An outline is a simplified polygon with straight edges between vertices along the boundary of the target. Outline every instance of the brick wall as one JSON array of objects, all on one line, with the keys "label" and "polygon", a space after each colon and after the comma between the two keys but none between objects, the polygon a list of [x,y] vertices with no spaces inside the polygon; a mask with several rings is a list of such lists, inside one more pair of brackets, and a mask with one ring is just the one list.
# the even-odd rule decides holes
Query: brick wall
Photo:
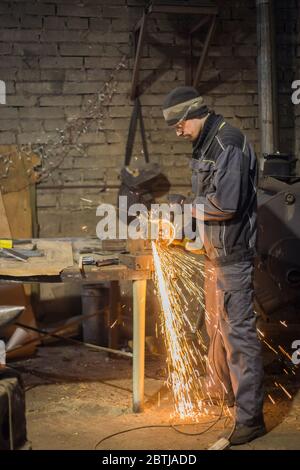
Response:
[{"label": "brick wall", "polygon": [[[7,83],[7,105],[0,108],[0,143],[11,144],[46,143],[50,150],[45,159],[46,175],[37,190],[38,214],[42,236],[94,235],[96,222],[95,209],[100,202],[116,202],[119,171],[123,163],[127,133],[132,106],[129,96],[133,62],[130,32],[140,15],[143,1],[125,0],[20,0],[0,2],[0,79]],[[259,152],[255,0],[225,0],[220,3],[220,15],[215,35],[208,57],[200,88],[208,104],[244,130]],[[172,131],[166,129],[161,113],[161,105],[164,95],[175,86],[184,84],[185,73],[182,55],[185,39],[184,31],[192,19],[163,17],[150,21],[148,30],[151,37],[144,47],[140,77],[145,91],[141,98],[151,160],[159,162],[172,185],[172,192],[187,192],[189,188],[188,157],[190,153],[190,144],[178,140]],[[299,57],[299,1],[293,0],[286,1],[277,1],[278,59],[281,141],[283,150],[299,150],[300,106],[292,108],[290,103],[291,83],[296,76],[296,68]],[[102,119],[88,119],[97,93],[102,90],[104,96],[100,107],[94,107]],[[134,159],[142,159],[140,139],[137,135],[134,151]],[[74,136],[78,129],[87,127],[86,132]],[[165,43],[166,56],[157,41]],[[68,147],[68,137],[74,145]]]}]

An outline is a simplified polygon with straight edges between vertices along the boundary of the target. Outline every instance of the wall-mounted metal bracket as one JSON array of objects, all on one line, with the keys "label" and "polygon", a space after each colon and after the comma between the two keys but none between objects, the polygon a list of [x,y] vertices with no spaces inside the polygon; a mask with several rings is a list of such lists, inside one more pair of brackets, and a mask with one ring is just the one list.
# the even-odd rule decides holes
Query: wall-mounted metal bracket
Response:
[{"label": "wall-mounted metal bracket", "polygon": [[[135,54],[131,90],[131,99],[133,100],[140,95],[138,89],[140,64],[141,60],[143,47],[145,43],[147,22],[150,16],[162,14],[176,14],[180,15],[185,14],[198,15],[202,17],[198,23],[191,30],[188,35],[189,55],[187,59],[186,78],[186,84],[197,87],[203,71],[205,61],[210,43],[214,32],[218,10],[216,6],[209,4],[201,4],[201,2],[190,2],[194,4],[189,5],[185,2],[157,2],[153,0],[146,7],[141,18],[136,24],[133,32],[134,38]],[[208,29],[205,41],[201,44],[202,50],[194,77],[193,76],[193,37],[203,27],[208,27]]]}]

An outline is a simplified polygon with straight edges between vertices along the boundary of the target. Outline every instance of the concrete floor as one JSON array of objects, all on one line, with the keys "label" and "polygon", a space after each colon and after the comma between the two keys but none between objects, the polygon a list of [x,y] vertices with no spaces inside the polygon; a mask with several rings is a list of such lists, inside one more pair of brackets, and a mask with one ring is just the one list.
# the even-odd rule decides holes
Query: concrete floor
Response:
[{"label": "concrete floor", "polygon": [[[26,387],[26,398],[28,437],[32,444],[33,449],[97,449],[196,450],[206,449],[215,442],[225,428],[230,428],[232,422],[229,417],[224,417],[208,431],[202,434],[220,413],[217,407],[211,412],[215,415],[203,419],[200,423],[179,428],[180,430],[198,435],[188,436],[177,432],[169,426],[173,409],[172,399],[164,384],[163,360],[151,357],[146,358],[146,377],[145,386],[146,402],[144,414],[133,414],[131,410],[131,360],[110,358],[103,354],[81,347],[54,345],[45,347],[40,347],[35,357],[12,364],[22,371]],[[266,389],[277,402],[274,406],[267,397],[265,404],[265,419],[269,431],[267,435],[247,445],[234,448],[237,449],[300,449],[300,394],[299,379],[295,376],[291,379],[285,375],[267,376]],[[97,446],[100,440],[115,433],[137,427],[155,425],[163,426],[133,431],[111,437]],[[293,400],[289,399],[279,388],[274,385],[274,381],[280,382],[293,394]]]}]

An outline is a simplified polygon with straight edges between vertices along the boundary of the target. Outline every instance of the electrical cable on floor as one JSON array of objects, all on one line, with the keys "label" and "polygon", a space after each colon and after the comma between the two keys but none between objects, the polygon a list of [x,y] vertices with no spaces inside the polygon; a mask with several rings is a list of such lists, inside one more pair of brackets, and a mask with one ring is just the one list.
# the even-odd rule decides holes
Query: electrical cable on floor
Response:
[{"label": "electrical cable on floor", "polygon": [[177,432],[184,435],[195,436],[201,435],[207,432],[211,429],[220,421],[225,418],[226,420],[226,416],[221,417],[223,413],[221,412],[218,416],[216,420],[210,421],[203,423],[195,423],[195,425],[203,424],[204,425],[210,424],[206,429],[198,433],[190,433],[177,429],[175,426],[181,425],[182,427],[182,424],[175,425],[171,425],[172,429],[173,429]]},{"label": "electrical cable on floor", "polygon": [[[187,424],[183,424],[179,423],[180,424],[152,425],[142,426],[129,429],[112,434],[105,437],[96,443],[94,449],[97,449],[100,444],[107,440],[119,435],[138,430],[142,429],[161,428],[168,428],[172,429],[176,432],[186,435],[191,436],[197,436],[202,435],[210,430],[223,418],[227,419],[227,416],[223,416],[223,412],[225,397],[224,389],[222,389],[223,393],[221,408],[221,410],[217,417],[217,419],[203,423],[194,423],[188,424],[189,426],[209,425],[207,428],[200,432],[196,433],[189,433],[179,430],[174,426],[183,426]],[[213,339],[213,361],[215,366],[214,356],[215,340],[216,332]],[[218,372],[217,375],[221,383],[221,381]]]},{"label": "electrical cable on floor", "polygon": [[[115,433],[108,436],[102,439],[94,447],[96,450],[98,446],[105,441],[115,436],[142,429],[159,428],[168,428],[172,429],[177,432],[184,435],[194,436],[201,435],[207,432],[215,426],[222,418],[225,399],[225,394],[223,386],[222,388],[222,397],[221,410],[216,420],[205,422],[207,423],[195,423],[189,424],[189,426],[204,425],[210,424],[206,429],[198,433],[189,433],[179,430],[174,426],[183,426],[187,424],[177,424],[155,425],[142,426],[133,428]],[[39,329],[31,328],[27,328],[33,330],[38,331],[42,334],[55,337],[69,342],[80,344],[84,346],[93,346],[77,340],[73,340],[57,335],[52,334]],[[213,361],[217,376],[222,386],[222,382],[219,375],[215,365],[215,340],[218,329],[217,327],[212,340],[213,342]],[[231,436],[234,429],[234,425],[230,433],[229,437]],[[218,327],[219,325],[219,319],[218,321]],[[225,415],[224,418],[228,418]]]},{"label": "electrical cable on floor", "polygon": [[[174,425],[172,424],[158,425],[148,425],[137,427],[132,428],[114,433],[109,435],[98,441],[94,447],[95,451],[97,449],[100,444],[107,440],[119,435],[143,429],[160,428],[169,428],[179,433],[187,435],[192,436],[202,435],[203,434],[209,430],[216,424],[220,421],[221,417],[221,415],[220,414],[216,420],[203,423],[197,423],[183,424],[179,423]],[[210,423],[212,423],[209,427],[205,429],[205,430],[198,433],[186,433],[175,428],[174,426],[179,425],[183,426],[184,425],[193,426],[206,425]]]},{"label": "electrical cable on floor", "polygon": [[100,444],[109,439],[116,436],[130,432],[142,429],[157,428],[161,428],[170,427],[170,425],[149,425],[145,426],[142,426],[129,429],[117,432],[113,434],[111,434],[105,437],[98,441],[94,447],[95,451],[97,449]]},{"label": "electrical cable on floor", "polygon": [[[196,433],[189,433],[178,429],[174,426],[180,426],[186,425],[181,423],[177,424],[159,425],[153,425],[143,426],[137,427],[122,431],[109,435],[98,441],[94,448],[97,449],[100,444],[107,440],[119,435],[138,430],[143,429],[160,428],[164,428],[166,427],[172,429],[177,432],[184,435],[193,436],[197,436],[202,435],[212,429],[217,423],[221,421],[222,415],[225,419],[229,417],[223,415],[223,412],[225,400],[225,394],[223,386],[222,387],[222,399],[221,408],[220,412],[215,420],[202,423],[195,423],[189,424],[189,426],[204,425],[209,425],[207,428],[200,432]],[[222,385],[222,381],[219,375],[216,367],[215,358],[215,344],[216,336],[218,329],[217,327],[215,333],[212,339],[213,361],[214,367],[216,371],[217,376],[221,384]],[[230,437],[234,429],[234,425],[232,429],[229,436]],[[218,321],[218,327],[219,325],[219,319]]]}]

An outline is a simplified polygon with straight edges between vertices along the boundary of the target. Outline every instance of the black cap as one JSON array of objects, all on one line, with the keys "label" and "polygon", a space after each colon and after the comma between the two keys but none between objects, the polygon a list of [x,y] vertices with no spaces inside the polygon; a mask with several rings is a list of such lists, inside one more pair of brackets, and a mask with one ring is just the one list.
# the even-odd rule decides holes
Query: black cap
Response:
[{"label": "black cap", "polygon": [[189,119],[205,117],[208,113],[208,109],[198,91],[194,87],[188,86],[180,86],[171,91],[166,97],[163,104],[163,115],[168,125],[174,125],[181,121]]}]

